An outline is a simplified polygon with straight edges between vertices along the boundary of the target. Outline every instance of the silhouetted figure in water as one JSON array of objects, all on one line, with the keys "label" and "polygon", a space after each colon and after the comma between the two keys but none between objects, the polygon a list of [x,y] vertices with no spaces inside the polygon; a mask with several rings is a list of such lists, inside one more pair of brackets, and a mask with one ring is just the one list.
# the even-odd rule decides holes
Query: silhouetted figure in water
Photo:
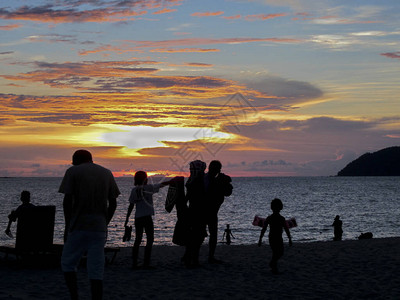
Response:
[{"label": "silhouetted figure in water", "polygon": [[342,239],[343,230],[342,229],[342,222],[339,215],[337,215],[334,220],[334,221],[332,225],[334,228],[334,241],[341,241]]},{"label": "silhouetted figure in water", "polygon": [[289,229],[286,222],[284,217],[280,215],[280,211],[283,209],[283,205],[280,199],[276,198],[271,201],[271,210],[274,212],[265,219],[264,225],[261,231],[259,239],[258,246],[261,246],[262,239],[267,229],[268,225],[270,225],[269,238],[269,243],[272,250],[272,257],[270,263],[271,270],[274,274],[278,274],[277,261],[283,256],[284,252],[284,248],[282,234],[284,229],[289,239],[289,245],[292,246],[292,241]]},{"label": "silhouetted figure in water", "polygon": [[182,260],[187,267],[197,267],[199,264],[199,254],[200,248],[207,234],[206,229],[205,211],[206,213],[205,198],[204,173],[206,165],[203,161],[197,160],[190,163],[190,176],[186,184],[186,201],[189,203],[188,208],[188,220],[187,224],[188,228],[188,240],[186,244],[186,249],[185,254]]},{"label": "silhouetted figure in water", "polygon": [[231,196],[233,188],[231,184],[231,178],[223,173],[221,171],[222,166],[221,162],[217,160],[212,160],[209,165],[208,172],[204,177],[205,185],[206,196],[205,200],[206,204],[206,213],[205,217],[208,228],[209,234],[209,255],[208,259],[209,263],[217,263],[222,262],[214,257],[217,244],[218,236],[218,213],[221,206],[224,201],[224,196]]},{"label": "silhouetted figure in water", "polygon": [[231,244],[231,237],[234,238],[236,238],[233,235],[229,224],[227,224],[227,226],[224,232],[223,237],[223,241],[225,237],[226,239],[226,244],[229,245]]},{"label": "silhouetted figure in water", "polygon": [[64,238],[65,242],[61,259],[61,264],[67,286],[70,293],[71,299],[78,299],[78,292],[76,272],[80,259],[85,251],[87,254],[87,268],[88,274],[91,284],[91,289],[92,299],[102,299],[103,295],[103,279],[105,258],[104,251],[104,246],[106,242],[106,237],[107,227],[113,216],[117,205],[116,199],[120,193],[111,171],[99,165],[93,163],[91,153],[86,150],[77,150],[73,155],[72,167],[67,170],[62,181],[59,192],[65,194],[63,203],[65,222],[65,234]]},{"label": "silhouetted figure in water", "polygon": [[20,215],[22,210],[23,210],[30,207],[34,207],[34,205],[30,203],[30,192],[28,191],[22,191],[21,194],[20,199],[22,203],[16,210],[12,210],[8,218],[9,219],[7,227],[5,231],[5,232],[9,237],[13,237],[12,233],[11,232],[11,228],[12,222],[16,222],[16,221]]},{"label": "silhouetted figure in water", "polygon": [[136,204],[135,220],[135,240],[132,252],[132,268],[135,269],[138,267],[138,260],[139,248],[143,237],[143,233],[146,232],[146,242],[144,258],[144,267],[149,269],[150,265],[151,253],[154,240],[154,226],[152,216],[154,215],[153,194],[159,192],[160,188],[170,183],[168,182],[164,182],[157,184],[148,184],[147,172],[139,171],[134,174],[134,184],[135,186],[132,190],[129,199],[130,203],[128,209],[124,226],[127,227],[128,221],[135,204]]}]

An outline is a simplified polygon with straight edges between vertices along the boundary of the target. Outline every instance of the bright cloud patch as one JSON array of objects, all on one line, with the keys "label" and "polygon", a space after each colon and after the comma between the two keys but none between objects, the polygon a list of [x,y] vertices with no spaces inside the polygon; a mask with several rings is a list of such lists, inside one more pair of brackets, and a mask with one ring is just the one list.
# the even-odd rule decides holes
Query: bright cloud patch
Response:
[{"label": "bright cloud patch", "polygon": [[102,134],[100,140],[104,142],[121,146],[124,146],[131,149],[138,149],[160,147],[166,147],[165,142],[186,142],[201,139],[216,139],[214,140],[230,138],[229,134],[212,130],[212,134],[205,135],[201,132],[210,132],[210,128],[193,128],[161,127],[139,126],[133,127],[123,126],[121,127],[116,127],[116,131]]}]

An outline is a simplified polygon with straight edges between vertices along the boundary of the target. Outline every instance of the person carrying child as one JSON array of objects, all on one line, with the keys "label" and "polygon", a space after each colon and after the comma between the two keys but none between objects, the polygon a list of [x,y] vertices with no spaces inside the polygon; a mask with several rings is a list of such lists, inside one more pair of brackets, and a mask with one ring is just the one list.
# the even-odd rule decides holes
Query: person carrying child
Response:
[{"label": "person carrying child", "polygon": [[164,182],[157,184],[148,184],[147,172],[139,171],[134,174],[134,187],[131,192],[129,199],[130,204],[129,205],[124,226],[126,228],[132,211],[136,203],[135,222],[135,239],[132,254],[132,268],[135,269],[138,267],[138,259],[139,249],[143,236],[144,231],[146,234],[147,240],[145,248],[144,261],[143,267],[150,268],[150,262],[152,247],[154,240],[154,226],[152,216],[154,215],[153,198],[153,194],[159,192],[159,188],[169,184],[169,181]]},{"label": "person carrying child", "polygon": [[289,246],[293,245],[289,229],[287,225],[284,217],[280,215],[280,211],[284,208],[281,199],[276,198],[271,201],[271,210],[274,212],[266,218],[264,225],[261,231],[259,239],[258,246],[261,246],[262,239],[267,229],[268,225],[270,226],[269,237],[269,242],[272,252],[272,257],[270,263],[271,270],[274,274],[278,274],[278,270],[277,263],[279,259],[283,256],[284,252],[284,248],[282,234],[284,229],[289,239]]}]

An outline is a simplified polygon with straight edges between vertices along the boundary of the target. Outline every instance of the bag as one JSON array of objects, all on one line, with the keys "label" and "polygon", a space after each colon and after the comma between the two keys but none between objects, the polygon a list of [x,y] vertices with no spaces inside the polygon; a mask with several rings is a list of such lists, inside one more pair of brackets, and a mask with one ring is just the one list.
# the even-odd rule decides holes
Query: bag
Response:
[{"label": "bag", "polygon": [[173,208],[176,204],[176,203],[180,201],[183,196],[184,198],[184,177],[180,176],[177,176],[170,181],[170,183],[165,203],[165,209],[169,214],[173,209]]},{"label": "bag", "polygon": [[362,234],[358,237],[359,240],[364,239],[372,239],[373,237],[373,236],[372,232],[368,232],[364,233],[360,233]]},{"label": "bag", "polygon": [[230,176],[226,175],[223,173],[222,173],[218,176],[221,176],[221,180],[223,192],[224,197],[225,196],[229,196],[232,194],[233,188],[233,187],[231,183],[232,181]]}]

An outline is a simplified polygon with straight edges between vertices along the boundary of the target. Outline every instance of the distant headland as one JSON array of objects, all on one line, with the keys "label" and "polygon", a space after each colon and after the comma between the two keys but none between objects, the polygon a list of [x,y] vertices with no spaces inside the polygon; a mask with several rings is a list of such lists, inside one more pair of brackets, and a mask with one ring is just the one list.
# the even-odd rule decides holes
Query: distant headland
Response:
[{"label": "distant headland", "polygon": [[395,146],[380,150],[376,152],[370,153],[366,153],[358,158],[349,163],[345,168],[338,172],[337,176],[400,176],[400,146]]}]

